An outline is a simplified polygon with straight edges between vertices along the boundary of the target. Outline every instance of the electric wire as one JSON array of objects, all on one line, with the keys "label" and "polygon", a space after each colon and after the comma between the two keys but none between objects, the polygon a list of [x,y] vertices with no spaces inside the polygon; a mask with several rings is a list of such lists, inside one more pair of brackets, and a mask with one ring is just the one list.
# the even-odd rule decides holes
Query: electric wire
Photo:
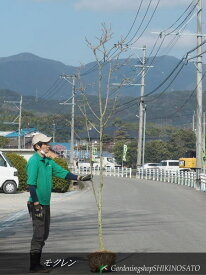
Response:
[{"label": "electric wire", "polygon": [[50,93],[46,96],[42,98],[41,103],[46,104],[44,103],[48,102],[48,98],[51,98],[59,92],[65,85],[65,83],[61,81],[62,82],[59,82],[57,86],[51,90],[50,89]]},{"label": "electric wire", "polygon": [[[148,67],[147,69],[146,67],[145,75],[147,74],[150,69],[151,65],[155,63],[154,62],[156,58],[157,55],[162,47],[163,44],[166,37],[165,34],[163,38],[163,39],[158,48]],[[181,36],[176,37],[172,39],[166,47],[166,48],[168,47],[169,49],[167,54],[168,54],[177,42],[180,37]],[[161,34],[160,34],[157,39],[152,49],[152,50],[149,55],[148,60],[151,56],[152,52],[153,52],[158,40],[159,37],[160,39]],[[189,20],[185,23],[184,27],[185,29],[187,25],[193,16],[192,15],[190,19],[189,17]],[[192,11],[196,8],[194,7]],[[188,17],[187,15],[186,19]],[[190,4],[191,5],[193,2]]]},{"label": "electric wire", "polygon": [[[154,61],[162,46],[166,37],[164,34],[163,39],[158,48],[149,65],[150,67],[154,62]],[[169,47],[169,51],[167,52],[171,51],[171,50],[177,42],[179,38],[175,37],[168,45],[166,48]],[[153,52],[159,38],[162,37],[162,33],[164,33],[166,30],[164,30],[164,31],[159,34],[157,39],[148,57],[148,59],[150,58]],[[186,28],[187,25],[192,18],[194,16],[192,15],[186,23],[184,22],[189,17],[190,13],[189,13],[183,21],[182,23],[185,23],[185,25],[181,29]],[[183,13],[175,22],[178,22],[181,18],[187,11],[190,8],[194,1],[192,1],[185,11]],[[146,70],[145,74],[147,74],[150,69],[149,66]],[[197,4],[196,2],[196,5],[193,7],[191,12],[194,11]],[[171,25],[167,30],[169,29],[173,26],[175,25],[175,23]]]},{"label": "electric wire", "polygon": [[151,100],[147,99],[145,101],[146,103],[154,101],[163,95],[175,80],[178,76],[182,70],[185,65],[184,62],[176,74],[171,81],[165,88],[161,93],[159,93],[155,99],[149,99]]},{"label": "electric wire", "polygon": [[128,32],[124,38],[123,41],[126,41],[127,38],[131,32],[135,24],[140,11],[143,3],[143,0],[141,0],[140,4],[136,13],[135,17],[131,26]]},{"label": "electric wire", "polygon": [[166,32],[173,27],[174,27],[177,22],[183,17],[185,13],[189,10],[193,3],[196,3],[194,6],[194,8],[197,6],[197,1],[195,0],[193,0],[185,10],[176,20],[171,26],[166,29],[162,31],[162,33]]},{"label": "electric wire", "polygon": [[[139,7],[139,8],[135,17],[135,20],[134,20],[132,25],[127,35],[126,34],[126,38],[127,38],[133,27],[136,21],[138,13],[139,13],[142,3],[142,0]],[[95,70],[91,70],[86,72],[90,73]],[[147,8],[147,12],[149,10],[150,4]],[[95,66],[93,68],[97,66],[95,64]],[[192,4],[191,2],[190,6]],[[113,49],[112,47],[111,51]],[[86,73],[82,74],[85,75],[85,74]],[[150,3],[151,5],[151,0]],[[189,7],[188,8],[189,10]],[[153,13],[154,15],[154,12]],[[146,18],[146,15],[145,16]],[[148,24],[149,26],[149,23]]]},{"label": "electric wire", "polygon": [[57,85],[58,87],[59,83],[57,83],[61,80],[58,78],[56,78],[56,79],[52,85],[41,95],[41,98],[43,98],[49,95],[50,91],[56,88]]},{"label": "electric wire", "polygon": [[[199,45],[187,52],[185,56],[181,59],[172,71],[155,89],[149,93],[143,96],[143,97],[147,97],[156,92],[161,86],[165,84],[168,79],[170,78],[180,65],[183,61],[185,61],[184,62],[178,72],[167,87],[161,92],[161,96],[163,94],[174,81],[177,77],[183,68],[186,63],[185,62],[186,58],[187,59],[188,54],[189,54],[194,51],[199,47],[205,44],[206,42],[206,40],[202,42],[201,45]],[[128,104],[133,103],[130,107],[134,106],[136,103],[133,102],[139,98],[135,98],[137,99],[133,99],[119,106],[116,107],[119,108],[127,105],[127,107],[125,109],[118,111],[121,112],[128,108]],[[116,111],[115,114],[117,113]]]},{"label": "electric wire", "polygon": [[128,44],[130,44],[132,41],[136,36],[142,26],[147,15],[149,11],[151,4],[153,0],[150,0],[148,5],[146,9],[146,11],[142,19],[141,23],[140,23],[138,28],[133,36],[127,43]]},{"label": "electric wire", "polygon": [[[145,76],[147,74],[150,69],[150,68],[154,62],[154,61],[162,46],[164,42],[166,36],[164,35],[163,39],[160,44],[157,50],[148,67],[145,72]],[[182,24],[184,23],[186,24],[181,28],[185,27],[183,28],[187,27],[186,26],[189,22],[193,16],[193,14],[189,20],[185,23],[186,19],[188,18],[194,9],[195,9],[196,5],[195,5],[188,15],[186,17],[181,23]],[[160,35],[159,35],[153,46],[153,47],[150,53],[148,58],[147,58],[148,60],[151,56],[157,44],[158,40],[160,37]],[[171,46],[170,47],[170,51],[172,47],[174,47],[174,46],[177,42],[179,38],[175,37],[172,42],[169,43],[173,46]],[[193,0],[181,16],[175,21],[177,22],[182,16],[191,6],[194,1]],[[135,80],[134,79],[138,77],[139,76],[135,76],[131,79]],[[172,27],[174,25],[173,23]],[[169,44],[168,45],[169,47]]]},{"label": "electric wire", "polygon": [[205,70],[204,74],[203,74],[201,79],[197,84],[195,88],[190,95],[185,101],[175,112],[168,115],[165,117],[170,117],[177,113],[178,112],[180,112],[189,101],[192,97],[197,89],[197,88],[199,84],[204,78],[206,76],[206,72]]},{"label": "electric wire", "polygon": [[145,27],[140,34],[137,39],[134,40],[136,41],[132,41],[134,38],[127,43],[133,45],[143,36],[141,35],[143,35],[150,24],[155,14],[160,2],[160,0],[158,0],[158,1],[152,14],[148,22]]},{"label": "electric wire", "polygon": [[[137,19],[137,17],[139,13],[142,6],[143,0],[140,3],[139,7],[136,13],[135,18],[130,28],[128,33],[127,34],[123,40],[122,38],[122,43],[125,43],[126,38],[128,37]],[[81,77],[85,76],[95,71],[97,67],[97,64],[96,64],[94,65],[93,66],[93,67],[89,69],[85,72],[80,74]],[[148,6],[147,7],[146,12],[143,18],[145,18],[149,10],[151,4],[153,0],[150,0],[150,2]],[[109,59],[116,53],[118,49],[116,49],[114,53],[107,58]],[[143,25],[144,20],[145,19],[143,19],[140,25],[141,28],[142,23]],[[115,47],[112,47],[110,51],[111,52]],[[135,34],[136,35],[138,31],[136,31]],[[161,0],[157,0],[159,1]],[[131,39],[130,40],[131,42]]]},{"label": "electric wire", "polygon": [[146,97],[147,97],[156,92],[171,76],[180,65],[181,63],[186,61],[188,57],[188,55],[192,53],[192,52],[196,50],[203,45],[206,44],[206,40],[204,40],[201,44],[195,47],[190,50],[183,56],[175,67],[169,75],[154,89],[149,93],[143,96]]},{"label": "electric wire", "polygon": [[195,16],[193,15],[190,14],[193,14],[192,13],[194,10],[196,6],[193,7],[193,8],[185,18],[176,28],[169,32],[165,34],[167,36],[171,34],[176,32],[178,29],[179,28],[181,27],[182,28],[185,26],[182,27],[182,26],[188,18],[190,16],[191,15],[191,17],[192,18],[189,18],[188,22]]},{"label": "electric wire", "polygon": [[[161,88],[166,82],[173,74],[175,72],[182,62],[184,62],[183,64],[184,65],[188,63],[185,63],[185,59],[186,61],[188,56],[188,55],[206,43],[206,41],[205,39],[202,43],[194,48],[187,52],[185,56],[183,56],[183,57],[174,68],[170,74],[157,86],[154,90],[147,94],[143,96],[140,98],[145,98],[151,95]],[[131,100],[117,107],[119,108],[129,104],[133,102],[137,99],[141,97],[138,97],[136,98]],[[184,67],[182,66],[180,70],[179,69],[179,73],[182,69]],[[175,78],[179,75],[177,73]],[[170,83],[171,86],[172,82],[172,80]],[[167,87],[168,89],[168,86]]]},{"label": "electric wire", "polygon": [[[199,81],[194,89],[189,96],[180,107],[178,107],[176,111],[172,113],[165,116],[165,118],[169,118],[174,116],[177,113],[181,111],[184,107],[191,99],[194,95],[200,82],[203,80],[206,75],[206,70],[202,76],[201,80]],[[157,120],[163,118],[161,117],[157,117],[155,118],[155,117],[151,119],[153,120]]]}]

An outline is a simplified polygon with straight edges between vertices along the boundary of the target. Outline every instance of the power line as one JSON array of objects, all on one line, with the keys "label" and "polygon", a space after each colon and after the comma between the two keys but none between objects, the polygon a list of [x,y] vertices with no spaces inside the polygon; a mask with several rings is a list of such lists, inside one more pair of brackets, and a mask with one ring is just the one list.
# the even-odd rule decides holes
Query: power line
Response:
[{"label": "power line", "polygon": [[124,38],[123,41],[126,41],[127,38],[131,32],[134,26],[134,24],[135,24],[140,11],[142,6],[143,0],[141,0],[140,4],[137,11],[133,22],[127,34]]},{"label": "power line", "polygon": [[[124,43],[126,39],[129,35],[131,31],[132,30],[135,23],[138,15],[140,11],[143,1],[141,1],[138,9],[137,10],[135,18],[129,30],[129,31],[125,37],[125,38],[122,39],[122,43]],[[144,21],[145,18],[149,10],[151,4],[153,0],[150,0],[150,1],[147,7],[146,12],[143,19],[142,20],[141,24],[140,22],[140,27],[138,29],[135,33],[135,36],[134,35],[132,39],[131,38],[129,42],[134,38],[139,30]],[[80,74],[81,77],[85,76],[93,72],[97,69],[97,64],[94,65],[89,69],[85,72]],[[104,63],[106,64],[109,59],[111,59],[111,57],[117,52],[117,48],[114,53],[110,55],[106,61]],[[113,46],[110,51],[111,52],[114,48]],[[152,18],[154,14],[154,12],[150,20],[150,22]],[[158,5],[159,3],[159,1],[161,0],[158,0]],[[103,59],[102,60],[103,62]]]},{"label": "power line", "polygon": [[59,78],[57,78],[51,86],[44,92],[43,93],[41,96],[43,98],[47,96],[50,92],[51,90],[55,89],[56,85],[58,85]]},{"label": "power line", "polygon": [[[155,59],[156,59],[156,57],[160,50],[163,45],[164,41],[166,37],[166,34],[165,36],[164,34],[163,39],[158,48],[150,63],[151,66],[153,64]],[[180,37],[181,36],[177,37],[177,36],[171,40],[167,47],[171,48],[168,50],[170,51],[172,49],[177,42]],[[166,32],[164,31],[162,32],[158,35],[158,36],[157,40],[156,40],[150,53],[148,58],[150,58],[150,57],[152,54],[159,38],[162,37],[162,33]],[[177,20],[181,19],[182,15],[187,11],[194,1],[193,0],[181,16],[175,21],[179,21]],[[187,19],[188,15],[187,16],[183,21],[182,24]],[[185,29],[187,27],[185,26],[189,23],[187,22],[184,26]],[[192,10],[193,11],[195,9],[196,5],[195,5]],[[147,75],[147,73],[149,69],[147,69],[146,73]],[[191,20],[191,19],[192,18],[188,19]],[[174,25],[173,23],[172,27]]]},{"label": "power line", "polygon": [[195,6],[194,4],[194,6],[191,10],[186,16],[180,24],[174,29],[166,34],[167,36],[171,34],[177,32],[175,31],[179,29],[178,28],[182,26],[185,22],[195,9],[197,5],[197,2]]},{"label": "power line", "polygon": [[[160,2],[160,0],[158,0],[158,1],[152,14],[147,24],[141,33],[136,40],[131,43],[131,45],[135,44],[142,36],[148,27],[152,20],[155,14]],[[133,39],[129,41],[128,44],[130,44],[130,43]]]},{"label": "power line", "polygon": [[176,74],[171,81],[167,86],[162,92],[158,94],[156,98],[148,100],[146,100],[146,102],[150,102],[154,101],[158,98],[162,96],[167,90],[175,80],[182,70],[185,65],[184,63],[183,63],[179,70],[178,70]]},{"label": "power line", "polygon": [[146,9],[146,11],[142,19],[141,23],[140,23],[138,28],[133,36],[127,43],[128,44],[133,40],[139,31],[142,25],[143,24],[146,17],[149,11],[151,4],[153,0],[150,0],[150,1]]},{"label": "power line", "polygon": [[[148,57],[148,59],[150,58],[156,46],[159,39],[160,38],[162,38],[162,34],[166,31],[170,29],[171,27],[175,25],[175,23],[179,21],[182,17],[189,9],[192,5],[194,1],[193,0],[190,4],[177,20],[173,23],[170,27],[163,31],[159,34],[157,39],[154,44],[152,49]],[[165,39],[166,37],[166,35],[164,35],[162,40],[157,50],[150,63],[151,66],[154,62],[157,56],[157,55],[162,47]],[[176,44],[180,36],[177,39],[177,36],[171,40],[167,47],[171,48],[168,50],[170,51],[172,47]],[[191,14],[188,14],[184,20],[183,19],[182,24],[184,23],[189,16]],[[195,10],[196,4],[192,9],[192,11]],[[184,29],[188,23],[188,22],[184,25]],[[149,68],[146,71],[146,75],[149,70]],[[191,20],[192,16],[191,18],[188,20]]]},{"label": "power line", "polygon": [[58,83],[58,85],[56,85],[53,89],[49,90],[46,96],[42,98],[40,102],[42,103],[40,104],[47,104],[45,103],[49,102],[48,98],[51,98],[55,95],[59,94],[59,92],[62,88],[66,86],[66,83],[65,83],[61,81],[61,82]]},{"label": "power line", "polygon": [[194,7],[198,6],[197,5],[197,1],[195,0],[193,0],[185,10],[176,20],[171,26],[164,30],[163,29],[163,33],[166,32],[174,26],[184,15],[189,9],[192,5],[194,3],[196,3]]},{"label": "power line", "polygon": [[[186,58],[190,53],[194,51],[199,47],[205,44],[206,42],[206,40],[205,40],[200,44],[202,45],[199,45],[187,52],[187,53],[178,63],[169,75],[157,86],[154,90],[149,93],[145,95],[144,94],[144,98],[149,96],[156,92],[159,88],[163,86],[166,82],[173,74],[177,69],[183,61],[187,60]],[[167,88],[171,85],[178,75],[184,66],[185,64],[184,62],[183,64],[179,70],[178,72],[170,83],[167,87]],[[119,108],[129,104],[135,101],[133,100],[135,99],[133,99],[117,107]],[[141,97],[137,97],[136,100],[137,100]],[[119,111],[118,112],[124,111],[122,110],[126,110],[124,109]],[[134,105],[133,103],[132,106]],[[128,109],[128,106],[127,107]]]},{"label": "power line", "polygon": [[[167,118],[174,116],[175,114],[181,111],[184,107],[190,100],[194,95],[199,84],[200,83],[198,83],[195,88],[191,93],[189,96],[179,108],[174,112],[165,116]],[[201,80],[199,81],[202,81],[206,75],[206,70],[203,75]],[[156,119],[160,119],[160,117],[155,117],[157,118],[153,118]]]},{"label": "power line", "polygon": [[[165,37],[166,36],[164,36],[162,41],[157,50],[154,57],[152,59],[149,65],[151,66],[154,62],[155,59],[163,44]],[[159,35],[156,41],[153,46],[152,51],[151,51],[149,56],[148,59],[149,59],[156,46],[157,42],[160,37],[160,35]],[[181,18],[191,6],[194,1],[193,0],[184,12],[178,19],[178,20],[175,21],[177,21]],[[196,5],[195,5],[192,10],[181,23],[182,24],[184,23],[189,16],[191,12],[195,9]],[[174,46],[174,45],[177,41],[176,37],[175,40],[173,39],[174,40],[173,43],[173,48]],[[149,68],[148,68],[145,73],[146,73],[146,75],[149,70]],[[186,27],[186,26],[187,25],[183,26]],[[157,5],[159,4],[158,2]],[[157,9],[157,6],[156,7]]]}]

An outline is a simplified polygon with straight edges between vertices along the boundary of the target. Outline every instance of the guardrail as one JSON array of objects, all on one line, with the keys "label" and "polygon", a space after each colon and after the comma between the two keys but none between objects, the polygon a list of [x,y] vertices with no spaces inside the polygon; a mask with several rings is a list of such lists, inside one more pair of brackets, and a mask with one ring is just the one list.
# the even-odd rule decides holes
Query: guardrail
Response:
[{"label": "guardrail", "polygon": [[[132,177],[132,169],[130,168],[118,167],[114,168],[108,167],[103,169],[103,174],[106,176],[123,177],[130,178]],[[90,174],[91,172],[91,167],[87,168],[81,167],[77,168],[71,169],[73,170],[71,171],[77,174]],[[98,169],[92,168],[92,174],[94,175],[98,175],[100,174],[100,170]]]},{"label": "guardrail", "polygon": [[[141,179],[152,180],[178,184],[181,185],[189,186],[190,187],[195,188],[196,176],[196,172],[187,171],[180,171],[157,169],[149,169],[137,168],[136,178]],[[201,179],[201,191],[206,191],[206,174],[205,177],[205,182],[203,185]]]},{"label": "guardrail", "polygon": [[206,192],[206,174],[205,173],[201,173],[200,175],[201,181],[201,190],[205,192]]}]

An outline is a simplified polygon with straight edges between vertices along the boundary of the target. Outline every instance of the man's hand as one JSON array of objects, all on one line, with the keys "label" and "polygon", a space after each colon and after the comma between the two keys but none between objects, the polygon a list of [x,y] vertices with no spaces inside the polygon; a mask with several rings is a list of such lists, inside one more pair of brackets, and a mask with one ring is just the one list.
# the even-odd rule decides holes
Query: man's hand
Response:
[{"label": "man's hand", "polygon": [[35,205],[34,206],[34,214],[36,218],[42,218],[43,216],[43,207],[39,204]]},{"label": "man's hand", "polygon": [[93,176],[90,174],[83,176],[78,176],[78,180],[81,181],[91,181]]}]

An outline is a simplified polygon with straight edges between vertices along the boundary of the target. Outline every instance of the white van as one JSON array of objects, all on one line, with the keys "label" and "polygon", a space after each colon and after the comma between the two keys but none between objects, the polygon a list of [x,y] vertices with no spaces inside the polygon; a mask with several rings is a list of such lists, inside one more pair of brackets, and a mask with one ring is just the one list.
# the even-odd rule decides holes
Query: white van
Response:
[{"label": "white van", "polygon": [[[103,157],[103,168],[111,168],[113,169],[117,167],[122,167],[116,163],[115,158],[111,157]],[[96,161],[94,164],[96,164],[97,167],[100,168],[100,158],[96,158],[95,162]]]},{"label": "white van", "polygon": [[179,160],[162,160],[159,164],[158,168],[164,170],[179,171],[185,171],[189,169],[179,168]]},{"label": "white van", "polygon": [[[103,167],[104,169],[108,168],[112,168],[121,167],[115,161],[115,159],[111,157],[103,157]],[[78,168],[81,168],[85,170],[90,170],[91,164],[90,159],[80,159],[78,162]],[[100,158],[98,157],[96,157],[94,163],[93,161],[92,167],[97,170],[100,169]]]},{"label": "white van", "polygon": [[3,153],[0,150],[0,189],[1,189],[7,194],[15,194],[18,187],[19,184],[18,173],[17,169],[13,167]]}]

